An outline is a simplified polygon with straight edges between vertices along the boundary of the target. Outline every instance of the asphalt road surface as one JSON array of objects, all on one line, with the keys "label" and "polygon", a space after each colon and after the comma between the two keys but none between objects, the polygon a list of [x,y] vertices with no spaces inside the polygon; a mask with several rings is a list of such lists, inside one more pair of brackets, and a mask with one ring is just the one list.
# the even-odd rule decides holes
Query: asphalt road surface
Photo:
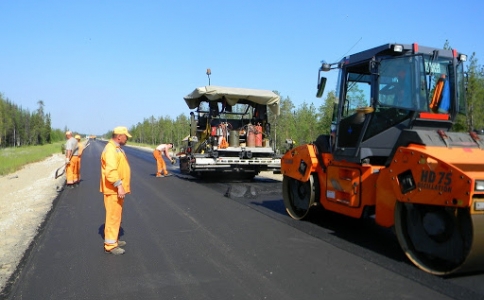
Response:
[{"label": "asphalt road surface", "polygon": [[[132,194],[125,199],[121,236],[127,243],[124,256],[116,256],[103,253],[104,208],[102,195],[99,191],[100,164],[99,159],[104,143],[96,140],[83,152],[82,184],[74,189],[65,189],[55,202],[55,207],[20,267],[17,277],[4,296],[9,299],[249,299],[484,299],[484,273],[447,278],[434,277],[419,270],[406,259],[391,231],[375,226],[370,220],[355,220],[316,210],[312,212],[309,221],[294,221],[286,214],[282,201],[280,181],[266,179],[248,181],[206,182],[179,175],[163,178],[155,178],[155,162],[150,152],[125,147],[132,170]],[[169,166],[175,174],[176,168]]]}]

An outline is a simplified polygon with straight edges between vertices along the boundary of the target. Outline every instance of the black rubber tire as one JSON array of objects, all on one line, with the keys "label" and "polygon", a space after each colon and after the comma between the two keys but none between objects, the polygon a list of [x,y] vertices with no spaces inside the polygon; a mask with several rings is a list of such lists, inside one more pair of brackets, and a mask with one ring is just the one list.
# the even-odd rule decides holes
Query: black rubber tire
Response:
[{"label": "black rubber tire", "polygon": [[440,276],[454,273],[462,267],[471,251],[473,243],[473,221],[470,216],[468,209],[397,202],[395,210],[395,231],[400,245],[408,258],[419,268],[429,273]]},{"label": "black rubber tire", "polygon": [[307,182],[302,182],[298,180],[284,175],[283,178],[283,198],[284,204],[286,208],[287,213],[294,219],[299,220],[304,219],[308,214],[311,207],[315,204],[317,191],[316,190],[315,178],[312,174]]}]

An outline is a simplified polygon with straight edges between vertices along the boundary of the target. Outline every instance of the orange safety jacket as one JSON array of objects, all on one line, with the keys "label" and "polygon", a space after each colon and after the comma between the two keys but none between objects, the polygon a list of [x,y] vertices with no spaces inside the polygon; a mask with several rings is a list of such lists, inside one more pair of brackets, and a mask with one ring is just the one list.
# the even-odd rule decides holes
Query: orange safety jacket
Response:
[{"label": "orange safety jacket", "polygon": [[119,145],[112,140],[110,140],[106,145],[101,156],[101,170],[100,191],[104,194],[117,194],[117,186],[121,183],[126,193],[130,193],[130,167],[126,155]]}]

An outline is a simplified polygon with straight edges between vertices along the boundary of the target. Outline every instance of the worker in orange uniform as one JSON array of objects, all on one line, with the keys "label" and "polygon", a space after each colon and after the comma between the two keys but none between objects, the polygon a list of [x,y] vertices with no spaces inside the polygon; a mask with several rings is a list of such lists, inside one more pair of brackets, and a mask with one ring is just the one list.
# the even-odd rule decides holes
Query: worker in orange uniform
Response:
[{"label": "worker in orange uniform", "polygon": [[78,146],[78,142],[72,135],[72,131],[67,131],[65,134],[67,140],[65,145],[66,165],[66,181],[67,187],[73,188],[76,181],[77,174],[75,174],[75,168],[77,164]]},{"label": "worker in orange uniform", "polygon": [[162,177],[169,176],[163,157],[163,155],[169,159],[172,163],[173,164],[175,159],[171,157],[169,153],[169,150],[173,148],[173,143],[169,143],[167,144],[161,144],[157,146],[153,152],[153,155],[157,163],[157,170],[156,177]]},{"label": "worker in orange uniform", "polygon": [[120,147],[125,145],[131,136],[126,127],[115,127],[111,139],[106,145],[101,156],[101,171],[100,190],[103,194],[106,213],[104,233],[104,248],[106,253],[117,255],[125,254],[125,250],[121,247],[127,244],[119,239],[119,232],[121,223],[123,203],[126,195],[130,193],[130,166],[124,150]]},{"label": "worker in orange uniform", "polygon": [[80,170],[81,172],[81,163],[82,153],[84,149],[84,145],[81,141],[81,136],[77,134],[76,136],[75,134],[75,138],[78,142],[78,150],[77,161],[76,165],[74,169],[75,169],[76,176],[74,176],[75,182],[76,186],[77,185],[80,183],[81,179]]}]

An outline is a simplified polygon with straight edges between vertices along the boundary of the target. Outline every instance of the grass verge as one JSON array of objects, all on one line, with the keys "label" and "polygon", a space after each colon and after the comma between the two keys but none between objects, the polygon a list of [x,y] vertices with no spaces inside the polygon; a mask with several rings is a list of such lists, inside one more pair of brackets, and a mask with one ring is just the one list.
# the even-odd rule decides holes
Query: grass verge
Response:
[{"label": "grass verge", "polygon": [[9,148],[0,148],[0,176],[1,176],[15,172],[21,169],[24,165],[36,162],[41,161],[50,156],[57,153],[61,153],[62,149],[61,148],[64,142],[55,143],[39,146],[33,146]]}]

